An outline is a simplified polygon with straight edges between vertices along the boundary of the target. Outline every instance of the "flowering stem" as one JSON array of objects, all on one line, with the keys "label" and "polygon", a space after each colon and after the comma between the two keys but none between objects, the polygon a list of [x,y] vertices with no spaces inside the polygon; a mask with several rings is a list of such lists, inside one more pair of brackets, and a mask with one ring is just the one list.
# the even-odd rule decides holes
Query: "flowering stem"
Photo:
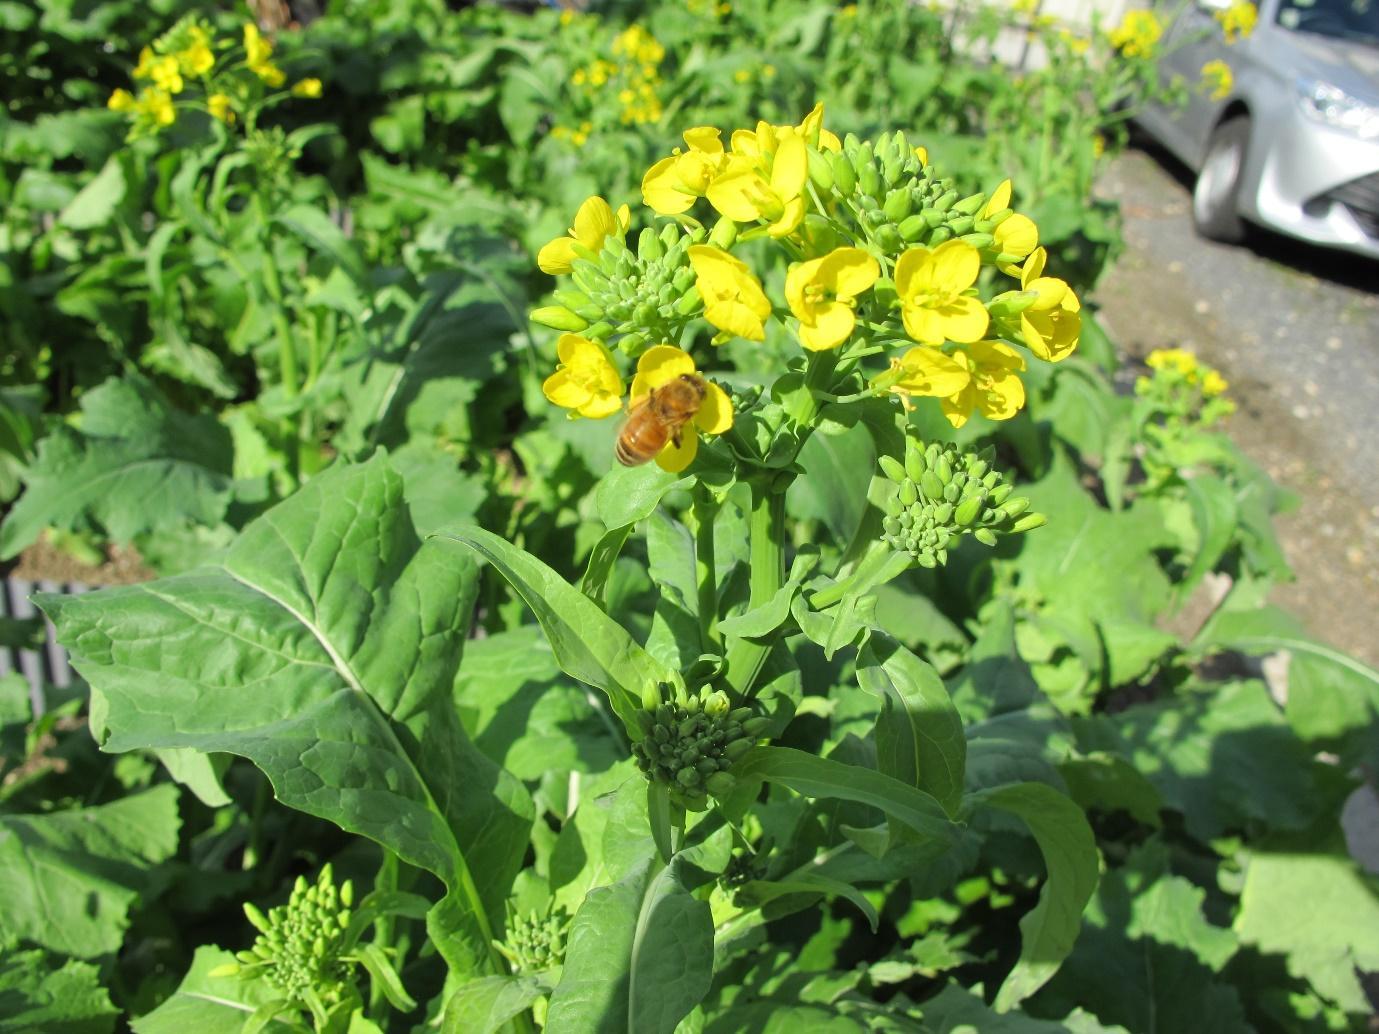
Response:
[{"label": "flowering stem", "polygon": [[712,650],[717,628],[717,598],[714,533],[714,523],[718,507],[710,490],[701,483],[696,485],[692,497],[692,510],[695,528],[695,562],[698,597],[698,614],[704,648],[708,651]]},{"label": "flowering stem", "polygon": [[[784,552],[785,492],[789,478],[778,474],[755,477],[751,482],[752,504],[749,529],[749,610],[762,606],[783,586],[785,577]],[[736,639],[729,646],[726,659],[727,679],[730,685],[744,697],[750,698],[757,678],[772,646],[744,639]]]}]

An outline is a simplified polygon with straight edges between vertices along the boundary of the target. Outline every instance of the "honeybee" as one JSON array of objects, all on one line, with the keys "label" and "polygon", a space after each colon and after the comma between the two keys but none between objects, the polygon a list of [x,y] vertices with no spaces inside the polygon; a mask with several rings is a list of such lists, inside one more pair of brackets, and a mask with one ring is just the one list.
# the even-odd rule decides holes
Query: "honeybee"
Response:
[{"label": "honeybee", "polygon": [[620,430],[615,446],[615,455],[619,463],[628,466],[640,465],[652,459],[670,442],[680,447],[682,428],[698,413],[707,393],[706,382],[695,374],[683,374],[666,384],[649,392],[631,406],[628,417]]}]

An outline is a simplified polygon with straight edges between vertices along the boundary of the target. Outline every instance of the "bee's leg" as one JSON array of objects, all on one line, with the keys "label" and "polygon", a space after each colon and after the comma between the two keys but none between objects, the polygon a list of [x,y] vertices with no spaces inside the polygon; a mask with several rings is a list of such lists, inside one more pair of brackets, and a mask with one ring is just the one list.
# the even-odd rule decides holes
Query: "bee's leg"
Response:
[{"label": "bee's leg", "polygon": [[676,449],[680,449],[682,445],[681,434],[678,430],[671,437],[672,443]]}]

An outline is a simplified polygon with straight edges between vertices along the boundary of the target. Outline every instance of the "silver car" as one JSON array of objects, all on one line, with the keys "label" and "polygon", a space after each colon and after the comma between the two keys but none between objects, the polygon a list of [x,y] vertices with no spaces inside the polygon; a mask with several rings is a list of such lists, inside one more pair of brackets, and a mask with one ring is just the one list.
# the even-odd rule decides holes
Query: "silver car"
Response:
[{"label": "silver car", "polygon": [[[1186,109],[1153,107],[1138,116],[1136,122],[1197,173],[1191,212],[1201,235],[1233,243],[1244,238],[1246,220],[1315,243],[1379,258],[1379,0],[1261,0],[1256,28],[1250,36],[1228,46],[1214,17],[1230,0],[1199,0],[1185,4],[1164,41],[1163,75],[1180,75],[1193,89]],[[1231,67],[1233,83],[1227,96],[1214,100],[1196,86],[1205,61],[1223,60]]]}]

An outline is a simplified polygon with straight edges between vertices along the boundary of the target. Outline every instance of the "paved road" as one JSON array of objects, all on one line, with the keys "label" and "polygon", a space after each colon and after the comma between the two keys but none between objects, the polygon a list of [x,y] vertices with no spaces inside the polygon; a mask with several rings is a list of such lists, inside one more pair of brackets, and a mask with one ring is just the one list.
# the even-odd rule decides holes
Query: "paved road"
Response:
[{"label": "paved road", "polygon": [[[1374,505],[1379,505],[1379,354],[1379,263],[1312,247],[1260,232],[1247,248],[1222,245],[1195,237],[1190,222],[1187,174],[1163,154],[1133,150],[1119,160],[1105,180],[1104,190],[1122,201],[1130,264],[1158,265],[1191,301],[1206,333],[1191,343],[1204,355],[1217,355],[1247,395],[1264,392],[1297,423],[1296,434],[1335,455],[1339,472],[1349,473]],[[1145,319],[1153,320],[1153,300],[1144,297]]]},{"label": "paved road", "polygon": [[1240,409],[1226,427],[1242,448],[1301,498],[1300,508],[1280,521],[1281,536],[1299,581],[1280,590],[1276,600],[1302,616],[1315,635],[1379,665],[1379,637],[1371,616],[1379,609],[1379,263],[1310,247],[1261,232],[1246,248],[1221,245],[1196,237],[1189,216],[1189,176],[1166,155],[1133,149],[1113,163],[1098,190],[1121,201],[1127,250],[1093,295],[1114,340],[1136,358],[1157,347],[1185,346],[1224,371]]}]

